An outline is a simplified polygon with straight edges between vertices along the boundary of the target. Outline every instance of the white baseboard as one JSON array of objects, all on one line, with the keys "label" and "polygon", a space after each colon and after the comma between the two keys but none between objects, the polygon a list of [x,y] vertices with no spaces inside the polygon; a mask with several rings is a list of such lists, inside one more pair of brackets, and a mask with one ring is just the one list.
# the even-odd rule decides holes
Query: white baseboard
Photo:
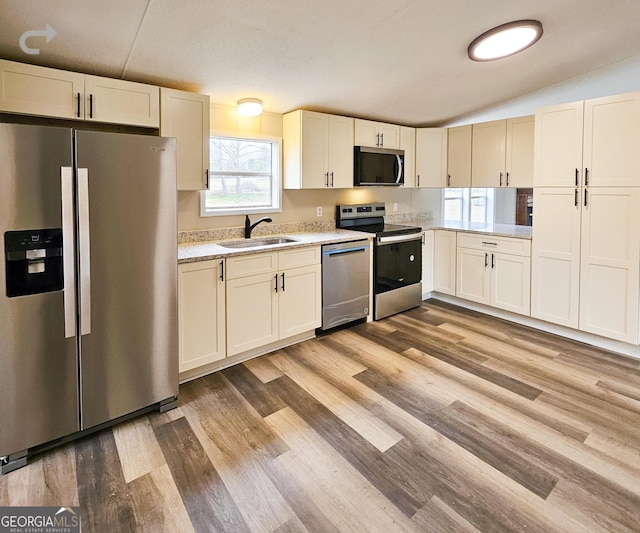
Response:
[{"label": "white baseboard", "polygon": [[536,329],[608,350],[640,360],[640,346],[615,340],[557,325],[529,317],[505,311],[452,296],[436,292],[424,294],[423,299],[433,298],[459,306]]},{"label": "white baseboard", "polygon": [[180,373],[179,378],[180,384],[205,376],[212,373],[246,361],[253,358],[290,346],[315,337],[315,329],[307,332],[284,339],[268,345],[251,350],[190,370]]}]

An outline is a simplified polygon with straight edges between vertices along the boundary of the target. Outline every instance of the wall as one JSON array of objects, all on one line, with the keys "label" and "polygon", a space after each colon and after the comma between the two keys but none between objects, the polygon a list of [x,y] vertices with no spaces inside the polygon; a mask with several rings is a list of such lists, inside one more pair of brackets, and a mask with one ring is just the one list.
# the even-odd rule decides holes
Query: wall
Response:
[{"label": "wall", "polygon": [[636,91],[640,90],[640,56],[636,56],[626,60],[594,70],[587,74],[548,87],[528,94],[475,114],[463,118],[446,125],[453,126],[535,114],[536,108],[552,105]]},{"label": "wall", "polygon": [[[372,187],[354,189],[308,190],[283,190],[282,201],[282,212],[268,214],[277,223],[319,220],[315,210],[320,205],[323,209],[322,219],[331,220],[335,219],[335,206],[344,203],[355,203],[375,201],[385,201],[388,212],[393,213],[393,202],[398,204],[397,213],[406,213],[432,211],[434,218],[440,218],[441,204],[440,189],[412,189]],[[237,135],[264,135],[282,137],[282,115],[273,113],[265,112],[259,117],[238,117],[235,107],[216,104],[211,104],[211,133]],[[243,226],[245,217],[241,215],[228,216],[200,217],[200,193],[196,191],[180,191],[178,195],[178,227],[179,231]],[[256,213],[255,218],[261,216]]]}]

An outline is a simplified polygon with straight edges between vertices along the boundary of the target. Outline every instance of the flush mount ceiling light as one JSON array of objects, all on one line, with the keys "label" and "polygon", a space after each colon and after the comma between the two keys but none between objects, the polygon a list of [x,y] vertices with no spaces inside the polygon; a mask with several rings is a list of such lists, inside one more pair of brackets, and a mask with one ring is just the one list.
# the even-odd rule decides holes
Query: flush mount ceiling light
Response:
[{"label": "flush mount ceiling light", "polygon": [[262,101],[258,99],[252,98],[247,98],[237,101],[237,111],[239,115],[246,116],[259,116],[262,112]]},{"label": "flush mount ceiling light", "polygon": [[542,35],[543,31],[542,24],[536,20],[521,20],[504,24],[496,27],[484,33],[472,41],[468,48],[468,54],[469,58],[475,61],[489,61],[506,57],[517,53],[529,47],[538,41]]}]

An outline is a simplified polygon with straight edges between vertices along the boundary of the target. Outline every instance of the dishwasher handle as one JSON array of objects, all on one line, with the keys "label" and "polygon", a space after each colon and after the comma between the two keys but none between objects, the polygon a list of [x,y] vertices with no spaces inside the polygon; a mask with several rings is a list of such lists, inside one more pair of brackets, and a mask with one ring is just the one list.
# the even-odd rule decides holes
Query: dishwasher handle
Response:
[{"label": "dishwasher handle", "polygon": [[355,247],[342,249],[323,251],[322,254],[326,256],[330,256],[350,254],[365,252],[369,249],[369,246],[363,246],[361,247]]}]

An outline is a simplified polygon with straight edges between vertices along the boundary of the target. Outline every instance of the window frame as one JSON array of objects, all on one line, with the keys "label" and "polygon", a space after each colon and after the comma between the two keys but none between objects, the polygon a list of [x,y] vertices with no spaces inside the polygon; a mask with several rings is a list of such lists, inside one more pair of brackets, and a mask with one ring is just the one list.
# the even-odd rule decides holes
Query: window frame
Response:
[{"label": "window frame", "polygon": [[[471,216],[472,202],[474,198],[485,198],[485,221],[479,223],[493,224],[495,221],[495,196],[494,192],[491,188],[473,187],[463,188],[443,188],[441,200],[442,218],[446,220],[451,220],[457,222],[468,223],[472,223]],[[461,215],[460,219],[445,219],[447,192],[453,190],[461,190],[460,196],[449,198],[453,200],[461,199]],[[485,194],[479,195],[472,195],[472,189],[483,189]]]},{"label": "window frame", "polygon": [[[254,134],[243,135],[226,132],[211,132],[208,139],[215,138],[229,139],[243,141],[255,141],[268,142],[272,144],[272,178],[271,182],[272,190],[270,206],[243,206],[219,208],[206,208],[206,195],[211,189],[205,189],[200,192],[200,216],[202,217],[239,215],[261,213],[271,213],[282,212],[282,191],[283,187],[282,172],[282,137]],[[210,170],[209,179],[211,180],[212,174]]]}]

